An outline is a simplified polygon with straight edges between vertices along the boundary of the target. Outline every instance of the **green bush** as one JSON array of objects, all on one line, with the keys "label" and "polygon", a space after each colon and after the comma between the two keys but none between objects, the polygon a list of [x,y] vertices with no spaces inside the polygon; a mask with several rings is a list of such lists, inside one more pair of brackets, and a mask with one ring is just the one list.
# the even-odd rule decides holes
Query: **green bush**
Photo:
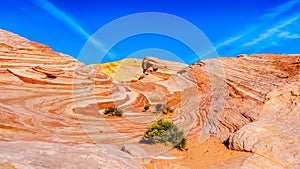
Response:
[{"label": "green bush", "polygon": [[174,111],[175,110],[170,107],[163,104],[157,104],[156,107],[156,111],[152,113],[156,114],[163,113],[164,115],[168,115],[174,112]]},{"label": "green bush", "polygon": [[145,105],[144,107],[144,111],[145,111],[149,110],[150,106],[149,105]]},{"label": "green bush", "polygon": [[104,110],[104,114],[106,115],[113,116],[119,116],[119,117],[123,116],[123,111],[115,106],[110,106],[112,107],[109,107]]},{"label": "green bush", "polygon": [[149,126],[145,132],[141,141],[142,143],[153,144],[162,143],[166,145],[172,146],[181,150],[185,150],[186,148],[186,139],[184,135],[184,132],[177,127],[174,123],[167,121],[163,119],[159,119],[157,122],[150,126]]},{"label": "green bush", "polygon": [[167,106],[167,108],[166,106],[162,112],[163,114],[167,115],[173,113],[174,111],[171,107]]}]

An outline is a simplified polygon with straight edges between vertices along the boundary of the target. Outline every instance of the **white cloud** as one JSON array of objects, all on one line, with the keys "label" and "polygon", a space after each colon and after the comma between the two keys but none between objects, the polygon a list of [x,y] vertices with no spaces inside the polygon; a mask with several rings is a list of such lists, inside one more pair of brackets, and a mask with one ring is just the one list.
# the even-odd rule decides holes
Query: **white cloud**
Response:
[{"label": "white cloud", "polygon": [[285,31],[280,33],[279,32],[278,37],[282,38],[293,39],[299,39],[300,37],[300,35],[298,34],[293,33],[295,34],[290,33],[292,32]]},{"label": "white cloud", "polygon": [[298,34],[293,34],[286,36],[286,38],[293,39],[299,39],[300,37],[300,35]]},{"label": "white cloud", "polygon": [[279,6],[273,9],[273,12],[268,13],[262,16],[264,17],[261,18],[266,19],[275,18],[287,11],[294,7],[295,6],[299,3],[300,3],[300,0],[290,0],[290,1]]},{"label": "white cloud", "polygon": [[[248,39],[245,37],[255,32],[257,32],[265,27],[267,27],[266,22],[274,19],[281,15],[285,12],[291,9],[300,3],[300,0],[292,0],[277,7],[272,9],[272,12],[270,12],[262,16],[261,18],[264,21],[260,24],[256,24],[256,26],[250,25],[241,31],[241,34],[229,38],[223,42],[219,43],[216,48],[220,48],[224,46],[226,46],[233,43],[237,41],[244,41]],[[291,20],[289,20],[284,23],[280,25],[274,27],[268,30],[264,33],[261,33],[259,37],[250,42],[246,42],[241,46],[250,46],[255,44],[273,35],[278,32],[280,28],[286,26],[285,24],[292,24],[288,22]],[[294,18],[290,19],[294,21]],[[296,36],[291,36],[294,37],[298,37]]]},{"label": "white cloud", "polygon": [[278,37],[282,38],[283,37],[287,37],[285,36],[290,35],[290,32],[284,31],[286,32],[282,32],[278,34]]},{"label": "white cloud", "polygon": [[87,40],[89,39],[93,44],[101,50],[106,53],[108,53],[109,56],[113,57],[114,55],[104,48],[104,46],[99,42],[96,39],[92,38],[91,37],[83,28],[65,13],[60,9],[58,8],[48,0],[33,0],[35,4],[39,6],[41,8],[46,11],[54,17],[61,21],[62,22],[69,27],[76,33],[83,38]]},{"label": "white cloud", "polygon": [[61,21],[68,26],[75,32],[84,38],[87,39],[91,36],[81,27],[71,18],[61,10],[54,5],[50,2],[46,0],[34,0],[35,4],[36,4],[41,8],[49,13],[54,17]]},{"label": "white cloud", "polygon": [[232,37],[225,41],[219,44],[218,45],[216,48],[220,48],[219,47],[227,45],[232,43],[236,41],[242,37],[242,35],[239,35],[241,36]]},{"label": "white cloud", "polygon": [[276,46],[274,45],[278,45],[278,43],[274,41],[270,43],[272,44],[270,45]]},{"label": "white cloud", "polygon": [[297,17],[293,17],[295,18],[292,18],[272,28],[268,30],[264,33],[260,34],[258,38],[252,40],[252,41],[244,43],[242,46],[251,46],[257,44],[257,43],[262,41],[272,36],[276,33],[280,31],[280,29],[286,27],[286,26],[291,24],[299,18]]}]

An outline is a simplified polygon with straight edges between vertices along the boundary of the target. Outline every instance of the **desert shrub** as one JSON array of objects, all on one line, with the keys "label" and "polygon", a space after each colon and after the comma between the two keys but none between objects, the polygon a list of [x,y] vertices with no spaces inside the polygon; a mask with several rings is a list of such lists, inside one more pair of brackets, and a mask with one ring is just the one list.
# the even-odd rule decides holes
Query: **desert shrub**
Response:
[{"label": "desert shrub", "polygon": [[109,107],[104,110],[104,114],[106,115],[115,116],[119,116],[119,117],[123,116],[123,111],[115,106],[110,106],[112,107]]},{"label": "desert shrub", "polygon": [[170,107],[163,104],[157,104],[156,107],[156,111],[153,113],[156,114],[163,113],[164,115],[168,115],[174,112],[174,111],[175,110]]},{"label": "desert shrub", "polygon": [[170,107],[168,106],[164,108],[162,112],[163,114],[167,115],[172,113],[175,111]]},{"label": "desert shrub", "polygon": [[165,107],[165,105],[160,103],[161,104],[158,104],[154,107],[156,107],[156,111],[158,112],[162,112]]},{"label": "desert shrub", "polygon": [[163,119],[159,119],[157,122],[147,128],[142,138],[141,142],[144,143],[153,144],[162,143],[166,145],[172,146],[181,150],[185,150],[186,148],[186,139],[184,135],[184,132],[181,130],[173,123]]},{"label": "desert shrub", "polygon": [[145,105],[144,107],[144,111],[145,111],[149,110],[150,106],[149,105]]}]

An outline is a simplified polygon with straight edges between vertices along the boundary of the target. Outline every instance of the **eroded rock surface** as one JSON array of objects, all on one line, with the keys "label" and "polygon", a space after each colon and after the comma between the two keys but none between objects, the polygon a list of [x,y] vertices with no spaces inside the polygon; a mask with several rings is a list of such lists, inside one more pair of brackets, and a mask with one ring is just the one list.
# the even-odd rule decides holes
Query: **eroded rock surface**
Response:
[{"label": "eroded rock surface", "polygon": [[255,154],[247,159],[243,164],[243,168],[299,168],[300,164],[300,125],[299,121],[300,117],[300,80],[283,86],[269,93],[260,112],[260,117],[256,122],[246,125],[231,136],[229,142],[229,147],[236,150],[242,150],[254,152]]},{"label": "eroded rock surface", "polygon": [[180,70],[188,66],[187,64],[169,61],[151,57],[145,57],[143,60],[139,59],[130,58],[126,58],[118,61],[105,63],[98,65],[93,65],[94,68],[99,69],[97,70],[103,72],[107,75],[120,82],[135,82],[139,80],[143,79],[144,82],[147,81],[151,82],[164,80],[169,78],[170,76],[176,74]]},{"label": "eroded rock surface", "polygon": [[[163,68],[151,72],[142,79],[132,83],[120,83],[109,76],[91,66],[86,66],[69,56],[54,52],[48,47],[28,40],[17,35],[1,30],[0,35],[0,114],[0,141],[2,147],[8,146],[19,146],[18,152],[8,149],[0,153],[3,158],[1,165],[6,166],[14,166],[18,168],[30,163],[36,168],[48,161],[42,157],[40,163],[34,163],[34,158],[26,157],[21,155],[23,151],[35,157],[39,146],[28,149],[28,142],[39,145],[44,155],[54,147],[61,147],[64,151],[57,150],[57,154],[69,153],[71,158],[82,160],[77,155],[83,153],[82,148],[87,150],[85,155],[94,154],[92,163],[111,160],[104,153],[104,144],[119,146],[126,144],[137,144],[146,127],[153,123],[159,116],[149,113],[154,110],[156,104],[161,103],[167,104],[175,109],[174,114],[163,118],[172,120],[189,135],[201,135],[203,139],[210,135],[228,143],[234,149],[256,153],[243,163],[243,167],[250,167],[251,158],[263,157],[266,161],[258,162],[254,166],[265,168],[272,158],[280,165],[284,163],[283,167],[296,167],[299,160],[299,123],[296,119],[299,111],[298,95],[299,81],[299,61],[300,55],[277,55],[269,54],[253,55],[248,57],[212,59],[199,62],[180,70],[176,73],[173,69]],[[124,117],[109,118],[101,115],[104,108],[115,105],[124,110]],[[142,167],[137,160],[128,161],[122,156],[111,156],[119,162],[118,166],[131,166]],[[52,158],[57,165],[65,164],[77,168],[76,163],[70,165],[64,158]],[[289,94],[294,101],[281,103],[280,97],[286,98]],[[143,108],[145,104],[150,105],[150,111],[144,113]],[[272,106],[273,101],[277,102],[279,106],[275,111]],[[282,155],[275,154],[280,150],[288,148]],[[145,149],[150,156],[153,148]],[[270,144],[273,150],[263,147]],[[93,146],[99,153],[92,151]],[[74,150],[69,150],[71,146],[75,146]],[[14,159],[14,153],[18,153]],[[260,129],[265,130],[260,133]],[[293,136],[287,134],[291,132]],[[265,152],[265,156],[260,155]]]},{"label": "eroded rock surface", "polygon": [[[188,97],[182,97],[182,104],[181,108],[191,108],[179,114],[183,119],[182,123],[187,123],[195,133],[200,132],[204,134],[210,134],[225,142],[229,138],[230,134],[238,130],[244,125],[257,120],[267,94],[281,86],[297,81],[299,72],[299,64],[295,64],[300,56],[298,55],[265,55],[261,54],[243,58],[228,58],[212,59],[204,61],[204,64],[196,64],[192,65],[182,74],[178,77],[183,77],[189,81],[197,84],[197,89],[187,88],[183,96],[189,95],[194,97],[198,97],[198,105],[192,105],[197,101],[184,101],[192,98]],[[188,92],[188,90],[193,90],[193,92]],[[198,106],[199,110],[194,108]]]},{"label": "eroded rock surface", "polygon": [[0,151],[1,149],[0,158],[0,167],[6,166],[10,165],[11,168],[33,169],[55,169],[59,168],[63,169],[76,168],[88,168],[86,169],[105,168],[109,169],[112,168],[121,168],[134,169],[141,168],[135,159],[126,153],[123,152],[117,148],[111,147],[108,148],[95,145],[96,144],[85,144],[69,145],[50,143],[46,142],[20,141],[14,141],[12,142],[0,142]]},{"label": "eroded rock surface", "polygon": [[[0,80],[0,147],[0,168],[101,168],[142,168],[139,162],[124,153],[117,148],[106,148],[89,138],[89,134],[94,135],[98,135],[102,132],[101,127],[98,122],[92,115],[86,114],[77,114],[74,110],[75,106],[82,107],[95,103],[95,97],[91,95],[91,86],[95,86],[95,90],[102,100],[109,100],[112,86],[111,78],[101,73],[95,74],[95,70],[85,66],[69,56],[53,52],[49,47],[35,43],[12,33],[0,30],[0,40],[1,44],[0,51],[0,71],[1,75]],[[82,123],[91,130],[84,130]]]}]

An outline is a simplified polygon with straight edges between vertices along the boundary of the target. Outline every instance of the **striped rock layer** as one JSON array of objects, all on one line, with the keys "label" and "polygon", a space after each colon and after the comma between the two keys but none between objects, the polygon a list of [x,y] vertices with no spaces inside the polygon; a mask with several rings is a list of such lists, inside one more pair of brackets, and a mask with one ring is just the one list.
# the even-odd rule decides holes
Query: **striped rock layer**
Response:
[{"label": "striped rock layer", "polygon": [[[108,168],[112,166],[127,168],[142,168],[140,162],[119,150],[120,146],[126,143],[138,143],[146,127],[161,117],[174,121],[188,135],[199,135],[200,141],[204,141],[209,136],[213,136],[223,141],[232,149],[255,152],[252,156],[241,164],[242,168],[294,167],[299,165],[299,116],[299,71],[300,55],[286,55],[264,54],[233,58],[225,58],[211,59],[199,62],[179,70],[171,75],[168,66],[170,62],[158,60],[165,70],[150,71],[140,80],[132,82],[119,82],[92,66],[87,66],[69,56],[52,51],[49,47],[26,39],[4,30],[0,30],[0,114],[0,166],[20,168],[70,168],[84,165],[92,167]],[[151,113],[159,103],[165,104],[174,108],[175,112],[170,116],[158,115]],[[115,105],[124,110],[124,117],[111,117],[103,115],[103,111],[106,107]],[[156,148],[140,145],[150,157],[167,149],[156,147]],[[150,111],[142,111],[145,104],[150,105]],[[182,68],[183,64],[174,63],[171,67],[174,73],[174,64],[178,64],[178,68]],[[122,70],[117,73],[122,74]]]}]

